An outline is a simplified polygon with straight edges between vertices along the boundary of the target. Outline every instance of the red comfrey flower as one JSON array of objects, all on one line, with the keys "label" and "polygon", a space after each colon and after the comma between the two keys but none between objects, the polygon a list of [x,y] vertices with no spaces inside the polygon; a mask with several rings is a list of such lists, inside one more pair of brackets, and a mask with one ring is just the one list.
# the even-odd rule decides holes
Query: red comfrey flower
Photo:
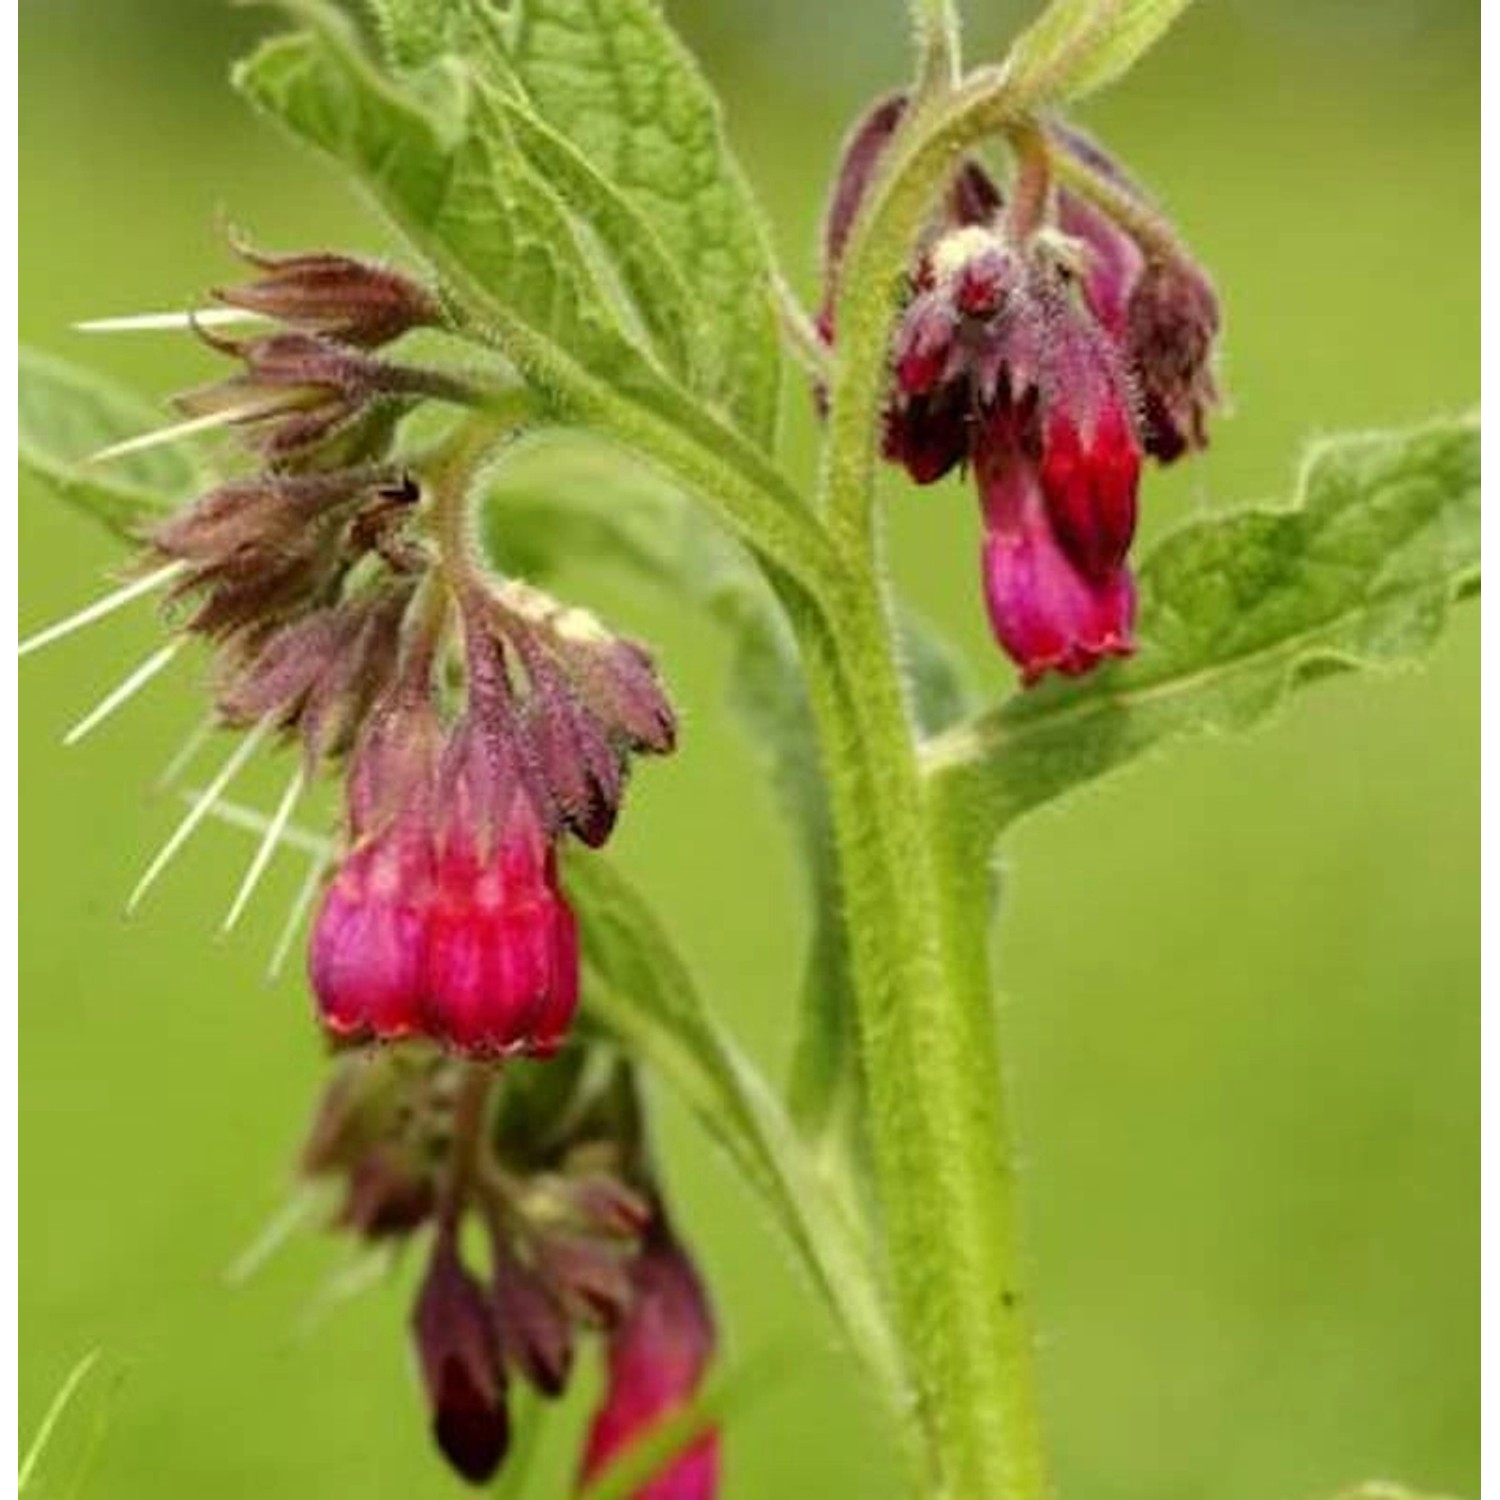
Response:
[{"label": "red comfrey flower", "polygon": [[1063,544],[1042,468],[1024,451],[1011,413],[994,413],[975,447],[975,474],[980,488],[985,531],[982,556],[984,597],[992,630],[1005,651],[1021,667],[1023,682],[1029,685],[1050,670],[1078,676],[1106,657],[1130,654],[1134,608],[1134,585],[1123,564],[1095,571],[1082,567]]},{"label": "red comfrey flower", "polygon": [[348,813],[353,846],[326,891],[314,925],[309,952],[309,971],[323,1025],[340,1041],[394,1040],[423,1030],[428,926],[434,887],[432,836],[436,762],[441,731],[431,702],[420,689],[401,682],[375,714],[360,741],[348,777]]},{"label": "red comfrey flower", "polygon": [[544,824],[509,746],[468,722],[457,730],[449,750],[456,767],[442,779],[446,809],[434,851],[435,881],[427,935],[423,1013],[427,1035],[470,1054],[500,1056],[519,1051],[545,1056],[556,1050],[571,1021],[579,997],[578,944],[575,919],[558,885],[554,834]]},{"label": "red comfrey flower", "polygon": [[966,458],[973,462],[985,523],[984,578],[986,606],[996,638],[1030,684],[1050,670],[1073,674],[1132,649],[1133,588],[1123,565],[1136,527],[1141,448],[1135,429],[1131,386],[1118,349],[1073,293],[1067,269],[1046,245],[1014,246],[1000,230],[969,226],[941,239],[923,260],[917,292],[898,332],[885,452],[919,482],[929,482]]},{"label": "red comfrey flower", "polygon": [[471,682],[469,711],[438,751],[440,731],[432,702],[404,685],[398,703],[380,712],[357,753],[350,781],[349,813],[354,845],[324,896],[311,943],[311,975],[324,1024],[340,1040],[392,1040],[415,1033],[473,1056],[549,1055],[565,1035],[577,1005],[579,958],[575,919],[557,883],[556,824],[544,817],[518,747],[504,675],[484,681],[476,671]]},{"label": "red comfrey flower", "polygon": [[[961,162],[938,211],[917,240],[908,277],[909,300],[891,349],[891,386],[883,417],[882,452],[919,484],[931,484],[967,462],[974,465],[984,516],[984,596],[994,634],[1030,685],[1050,670],[1073,675],[1133,648],[1134,587],[1125,562],[1135,532],[1140,466],[1146,453],[1165,463],[1206,441],[1206,415],[1219,399],[1211,364],[1220,315],[1212,286],[1124,170],[1091,141],[1062,123],[1050,122],[1044,150],[1082,163],[1121,204],[1121,223],[1067,188],[1049,192],[1044,152],[1040,188],[1016,199],[1035,212],[1004,214],[1002,196],[977,162]],[[877,102],[851,133],[841,157],[824,235],[824,301],[818,330],[831,343],[841,262],[865,199],[904,116],[905,100],[898,96]]]},{"label": "red comfrey flower", "polygon": [[[630,1269],[633,1297],[629,1310],[610,1337],[607,1393],[590,1431],[581,1468],[585,1484],[604,1470],[613,1458],[696,1397],[714,1351],[715,1333],[707,1298],[695,1268],[659,1210]],[[668,1462],[634,1494],[633,1500],[712,1500],[717,1491],[720,1456],[719,1432],[711,1428]]]}]

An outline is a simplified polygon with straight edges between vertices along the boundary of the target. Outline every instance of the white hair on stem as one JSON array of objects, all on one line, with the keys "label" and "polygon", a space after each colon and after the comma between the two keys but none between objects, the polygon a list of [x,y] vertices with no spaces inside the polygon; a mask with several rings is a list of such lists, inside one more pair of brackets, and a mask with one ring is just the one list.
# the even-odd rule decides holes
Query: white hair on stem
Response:
[{"label": "white hair on stem", "polygon": [[262,315],[246,309],[227,307],[211,307],[197,310],[122,315],[79,321],[72,325],[75,331],[91,333],[186,331],[204,327],[226,327],[268,321]]},{"label": "white hair on stem", "polygon": [[138,693],[172,661],[185,643],[180,638],[171,641],[157,650],[108,693],[63,736],[64,747],[76,745]]},{"label": "white hair on stem", "polygon": [[18,657],[24,657],[75,632],[123,607],[136,599],[161,587],[185,569],[186,564],[178,559],[144,576],[134,579],[100,599],[22,641],[18,649]]},{"label": "white hair on stem", "polygon": [[234,928],[269,865],[271,859],[282,841],[282,837],[305,785],[306,775],[304,763],[298,760],[280,801],[266,827],[255,854],[220,929],[225,935]]},{"label": "white hair on stem", "polygon": [[234,750],[213,780],[197,799],[169,838],[151,862],[129,897],[125,909],[127,915],[131,914],[183,846],[224,791],[260,746],[272,727],[273,719],[268,715],[257,723]]},{"label": "white hair on stem", "polygon": [[83,462],[92,465],[104,464],[135,453],[170,444],[201,433],[230,426],[284,409],[284,403],[261,400],[192,417],[111,444],[89,455]]}]

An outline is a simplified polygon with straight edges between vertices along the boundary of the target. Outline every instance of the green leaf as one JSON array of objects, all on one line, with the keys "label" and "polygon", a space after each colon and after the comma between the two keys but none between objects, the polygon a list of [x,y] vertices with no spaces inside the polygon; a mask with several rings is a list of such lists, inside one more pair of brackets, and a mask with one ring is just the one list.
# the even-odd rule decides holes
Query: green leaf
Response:
[{"label": "green leaf", "polygon": [[505,128],[494,99],[471,89],[463,65],[448,57],[432,65],[448,78],[449,104],[436,116],[428,103],[438,92],[433,76],[414,94],[378,72],[340,16],[317,10],[318,29],[274,38],[236,68],[235,84],[251,101],[300,137],[357,172],[400,228],[451,285],[454,293],[481,317],[509,314],[547,342],[623,384],[643,359],[619,330],[560,203],[529,170]]},{"label": "green leaf", "polygon": [[183,448],[165,446],[143,450],[102,465],[87,461],[99,450],[162,425],[162,414],[126,390],[94,374],[22,346],[19,355],[19,459],[23,468],[54,488],[61,497],[121,537],[135,541],[140,529],[200,489],[204,476]]},{"label": "green leaf", "polygon": [[[316,29],[271,39],[236,69],[236,85],[258,107],[353,173],[437,273],[462,331],[503,351],[560,419],[588,425],[652,459],[685,482],[753,545],[810,590],[824,589],[835,565],[826,538],[802,505],[800,496],[753,442],[717,418],[626,335],[560,200],[531,168],[505,123],[502,87],[475,86],[468,60],[448,57],[398,83],[377,70],[343,17],[312,0],[299,0],[295,7]],[[477,41],[475,57],[489,56]]]},{"label": "green leaf", "polygon": [[1192,0],[1053,0],[1046,10],[1014,43],[1005,63],[1006,83],[1028,110],[1078,98],[1113,81],[1133,67],[1187,8]]},{"label": "green leaf", "polygon": [[927,747],[926,763],[956,813],[988,839],[1026,811],[1108,772],[1176,735],[1247,728],[1275,710],[1295,687],[1339,669],[1395,666],[1420,657],[1435,642],[1448,617],[1450,604],[1477,585],[1479,558],[1480,447],[1477,420],[1466,417],[1409,430],[1326,440],[1312,448],[1291,509],[1255,510],[1197,521],[1168,536],[1149,556],[1140,572],[1140,652],[1131,662],[1104,669],[1077,683],[1054,683],[1022,694],[978,720],[940,736]]},{"label": "green leaf", "polygon": [[726,143],[718,101],[653,0],[523,0],[516,13],[513,59],[533,105],[654,227],[690,289],[698,340],[699,386],[728,409],[737,425],[767,449],[774,440],[780,389],[780,345],[771,295],[771,255],[753,196]]},{"label": "green leaf", "polygon": [[454,32],[454,10],[451,0],[366,0],[380,34],[385,54],[395,67],[418,68],[431,63],[447,49]]},{"label": "green leaf", "polygon": [[675,1089],[767,1203],[889,1399],[900,1402],[904,1388],[897,1354],[883,1313],[877,1273],[845,1207],[830,1193],[773,1093],[720,1027],[650,909],[600,855],[570,851],[564,881],[577,907],[590,979],[585,988],[585,1010]]},{"label": "green leaf", "polygon": [[653,224],[564,138],[522,105],[508,99],[501,105],[514,139],[535,170],[549,182],[568,208],[584,219],[599,238],[656,347],[674,374],[691,384],[693,380],[689,342],[692,300],[685,282],[662,245]]}]

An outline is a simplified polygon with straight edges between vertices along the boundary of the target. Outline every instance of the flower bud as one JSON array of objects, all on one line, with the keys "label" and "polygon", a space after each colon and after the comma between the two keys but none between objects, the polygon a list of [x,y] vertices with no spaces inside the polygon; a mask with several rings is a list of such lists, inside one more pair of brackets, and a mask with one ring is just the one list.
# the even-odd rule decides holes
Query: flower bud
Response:
[{"label": "flower bud", "polygon": [[437,1207],[437,1193],[433,1175],[424,1162],[394,1143],[380,1143],[361,1156],[348,1172],[346,1197],[337,1217],[337,1225],[366,1240],[405,1237],[430,1219]]},{"label": "flower bud", "polygon": [[1219,404],[1219,392],[1213,369],[1213,351],[1221,323],[1218,301],[1208,277],[1186,256],[1163,255],[1149,257],[1128,306],[1129,350],[1144,409],[1143,443],[1147,451],[1164,463],[1207,444],[1207,415]]},{"label": "flower bud", "polygon": [[300,331],[362,348],[376,348],[417,327],[439,325],[442,313],[434,296],[412,280],[386,268],[340,254],[324,252],[271,256],[238,242],[235,249],[263,275],[246,284],[214,291],[219,302],[262,315]]},{"label": "flower bud", "polygon": [[223,339],[200,331],[200,336],[220,351],[244,360],[243,373],[193,390],[177,398],[178,407],[190,417],[223,414],[227,422],[257,428],[255,444],[269,460],[282,459],[310,448],[351,424],[376,398],[395,384],[379,361],[308,332],[280,332],[246,340]]},{"label": "flower bud", "polygon": [[1154,232],[1137,239],[1128,226],[1116,224],[1101,210],[1068,190],[1059,194],[1059,226],[1085,248],[1084,291],[1098,320],[1119,343],[1141,399],[1143,448],[1164,464],[1207,443],[1207,416],[1220,402],[1212,361],[1222,319],[1210,278],[1178,240],[1147,194],[1114,157],[1081,131],[1054,121],[1048,131],[1054,147],[1071,155],[1116,188],[1137,207],[1143,224],[1154,224]]},{"label": "flower bud", "polygon": [[[715,1349],[715,1332],[706,1294],[690,1260],[660,1213],[631,1267],[632,1299],[629,1310],[610,1336],[606,1396],[592,1423],[581,1468],[585,1484],[603,1471],[613,1458],[696,1397]],[[635,1493],[633,1500],[713,1500],[719,1481],[719,1435],[711,1428],[669,1461]]]},{"label": "flower bud", "polygon": [[451,1235],[439,1234],[414,1313],[412,1327],[436,1443],[457,1473],[473,1484],[485,1483],[497,1472],[509,1444],[505,1373],[492,1312],[482,1289],[460,1262]]},{"label": "flower bud", "polygon": [[542,1395],[554,1399],[563,1393],[571,1373],[574,1349],[572,1325],[567,1313],[542,1278],[517,1258],[502,1235],[494,1238],[494,1267],[492,1297],[502,1350],[508,1365],[523,1376]]}]

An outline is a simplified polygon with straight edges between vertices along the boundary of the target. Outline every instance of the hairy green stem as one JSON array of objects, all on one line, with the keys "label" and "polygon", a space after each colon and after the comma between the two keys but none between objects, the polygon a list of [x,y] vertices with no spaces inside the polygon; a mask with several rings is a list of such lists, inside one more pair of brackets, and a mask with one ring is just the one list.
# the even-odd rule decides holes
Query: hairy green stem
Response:
[{"label": "hairy green stem", "polygon": [[821,504],[841,560],[841,584],[822,636],[818,623],[798,622],[832,792],[836,842],[842,869],[877,1189],[887,1240],[897,1319],[916,1382],[918,1413],[939,1493],[954,1500],[1039,1500],[1048,1493],[1034,1383],[1030,1325],[1021,1284],[1012,1163],[1006,1146],[1002,1083],[985,941],[988,913],[982,858],[975,862],[940,809],[930,805],[896,656],[894,621],[877,554],[873,507],[875,440],[887,369],[887,346],[897,290],[922,221],[966,146],[1007,117],[1002,93],[991,77],[923,107],[899,138],[856,235],[843,284]]},{"label": "hairy green stem", "polygon": [[959,17],[953,0],[911,0],[912,21],[916,34],[918,60],[915,93],[919,100],[952,88],[958,81],[960,69]]}]

